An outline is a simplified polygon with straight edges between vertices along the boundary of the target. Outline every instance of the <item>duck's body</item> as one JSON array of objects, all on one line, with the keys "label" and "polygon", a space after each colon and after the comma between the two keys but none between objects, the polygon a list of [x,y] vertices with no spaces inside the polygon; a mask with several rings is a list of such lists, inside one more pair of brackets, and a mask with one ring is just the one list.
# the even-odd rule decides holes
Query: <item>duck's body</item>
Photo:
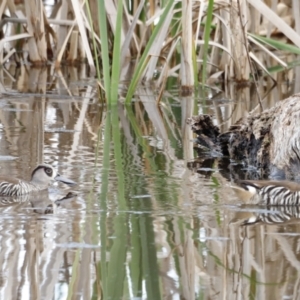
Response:
[{"label": "duck's body", "polygon": [[241,181],[237,181],[237,184],[245,191],[249,194],[249,203],[252,204],[268,205],[277,206],[300,205],[300,184],[295,182],[287,181],[249,181],[243,180]]},{"label": "duck's body", "polygon": [[5,177],[0,177],[0,196],[19,196],[34,192],[42,191],[48,188],[52,181],[56,180],[67,184],[73,185],[75,182],[61,176],[56,172],[52,166],[45,164],[41,164],[36,167],[33,171],[31,176],[31,180],[29,182],[22,180],[13,178]]},{"label": "duck's body", "polygon": [[27,194],[36,191],[40,191],[45,189],[44,186],[35,185],[35,184],[21,180],[15,179],[14,178],[0,177],[0,196],[19,196]]}]

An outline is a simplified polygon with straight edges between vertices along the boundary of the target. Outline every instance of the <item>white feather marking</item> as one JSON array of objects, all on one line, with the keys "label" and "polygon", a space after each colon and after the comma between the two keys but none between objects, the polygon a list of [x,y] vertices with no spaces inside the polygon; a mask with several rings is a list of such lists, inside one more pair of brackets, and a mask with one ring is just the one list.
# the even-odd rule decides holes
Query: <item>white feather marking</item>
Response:
[{"label": "white feather marking", "polygon": [[246,185],[247,189],[250,193],[254,195],[257,194],[257,189],[254,187],[250,185]]}]

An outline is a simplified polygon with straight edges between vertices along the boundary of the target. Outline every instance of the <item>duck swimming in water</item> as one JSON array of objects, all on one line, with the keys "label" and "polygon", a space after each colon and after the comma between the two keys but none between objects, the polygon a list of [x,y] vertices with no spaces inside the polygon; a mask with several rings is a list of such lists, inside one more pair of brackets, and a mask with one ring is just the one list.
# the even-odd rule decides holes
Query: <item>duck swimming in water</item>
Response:
[{"label": "duck swimming in water", "polygon": [[[240,195],[245,191],[248,195],[248,200],[246,201],[248,204],[252,204],[272,206],[300,206],[300,184],[296,182],[288,181],[265,181],[239,180],[235,183],[237,183],[238,187],[234,186],[235,191]],[[245,193],[243,197],[245,197]]]},{"label": "duck swimming in water", "polygon": [[0,177],[0,196],[19,196],[27,194],[32,192],[36,192],[44,190],[48,188],[50,184],[54,181],[59,181],[64,183],[68,185],[72,185],[76,184],[75,182],[58,174],[55,169],[51,166],[47,164],[39,164],[32,172],[31,179],[30,181],[26,181],[18,179],[6,177]]}]

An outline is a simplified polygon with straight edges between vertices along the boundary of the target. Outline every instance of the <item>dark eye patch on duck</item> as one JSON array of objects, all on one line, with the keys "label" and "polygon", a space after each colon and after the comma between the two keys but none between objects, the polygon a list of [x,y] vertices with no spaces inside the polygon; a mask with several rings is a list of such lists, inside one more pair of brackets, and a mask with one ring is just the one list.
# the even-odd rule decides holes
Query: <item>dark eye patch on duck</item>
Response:
[{"label": "dark eye patch on duck", "polygon": [[32,177],[38,170],[42,169],[45,169],[45,167],[43,166],[39,166],[35,168],[32,172]]},{"label": "dark eye patch on duck", "polygon": [[44,168],[46,174],[50,177],[52,176],[53,172],[51,168]]}]

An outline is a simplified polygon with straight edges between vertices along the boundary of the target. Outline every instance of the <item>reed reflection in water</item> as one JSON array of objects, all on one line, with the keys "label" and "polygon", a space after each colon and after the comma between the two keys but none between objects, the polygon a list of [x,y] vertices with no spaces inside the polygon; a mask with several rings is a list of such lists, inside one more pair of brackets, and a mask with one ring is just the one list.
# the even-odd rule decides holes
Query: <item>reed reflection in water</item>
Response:
[{"label": "reed reflection in water", "polygon": [[[187,168],[187,162],[194,158],[191,130],[185,124],[186,118],[192,114],[194,109],[193,99],[181,98],[175,94],[164,98],[162,106],[157,108],[152,90],[143,89],[130,110],[120,106],[116,109],[104,110],[97,98],[93,81],[80,81],[73,71],[69,77],[74,81],[65,84],[62,77],[36,75],[37,71],[30,74],[40,79],[37,86],[31,84],[25,92],[37,93],[42,91],[45,95],[29,94],[4,97],[0,100],[1,173],[28,179],[31,169],[38,163],[44,161],[56,166],[60,172],[78,183],[75,189],[56,184],[50,191],[13,202],[0,198],[0,299],[200,299],[268,299],[297,298],[299,291],[299,208],[271,208],[242,206],[216,163],[196,171]],[[237,119],[246,112],[237,103],[222,101],[198,108],[218,112],[218,120],[225,121],[229,115]],[[64,198],[70,191],[78,195]],[[18,77],[19,83],[27,83]],[[53,89],[50,96],[49,85]],[[12,81],[11,87],[17,89]]]}]

